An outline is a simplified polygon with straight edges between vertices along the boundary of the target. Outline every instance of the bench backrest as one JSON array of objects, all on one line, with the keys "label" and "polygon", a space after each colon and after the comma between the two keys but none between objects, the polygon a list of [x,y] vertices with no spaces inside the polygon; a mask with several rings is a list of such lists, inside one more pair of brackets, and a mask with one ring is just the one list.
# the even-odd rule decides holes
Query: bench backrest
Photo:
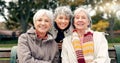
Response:
[{"label": "bench backrest", "polygon": [[[17,56],[17,46],[13,46],[12,48],[0,48],[0,63],[18,63]],[[111,63],[120,63],[120,45],[114,45],[114,47],[113,48],[109,48],[109,49],[108,52],[109,50],[109,55],[111,59]]]}]

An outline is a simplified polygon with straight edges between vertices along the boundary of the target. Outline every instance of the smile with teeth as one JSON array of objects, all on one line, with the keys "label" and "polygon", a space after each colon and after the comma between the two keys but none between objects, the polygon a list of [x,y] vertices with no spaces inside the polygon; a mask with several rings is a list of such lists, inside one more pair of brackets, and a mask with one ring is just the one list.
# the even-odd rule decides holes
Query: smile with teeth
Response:
[{"label": "smile with teeth", "polygon": [[85,24],[82,22],[77,22],[77,25],[82,26]]},{"label": "smile with teeth", "polygon": [[64,27],[65,26],[67,25],[65,24],[60,24],[60,26]]},{"label": "smile with teeth", "polygon": [[45,26],[39,26],[39,28],[43,29],[47,29],[46,28]]}]

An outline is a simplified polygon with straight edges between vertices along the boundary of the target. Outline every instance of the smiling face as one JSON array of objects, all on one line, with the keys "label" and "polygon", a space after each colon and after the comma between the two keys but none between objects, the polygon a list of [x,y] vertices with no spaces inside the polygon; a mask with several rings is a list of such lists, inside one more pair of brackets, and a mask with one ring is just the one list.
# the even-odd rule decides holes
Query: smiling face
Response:
[{"label": "smiling face", "polygon": [[68,27],[70,20],[70,18],[63,14],[59,14],[59,16],[58,14],[55,20],[56,23],[59,29],[60,28],[62,30],[63,30]]},{"label": "smiling face", "polygon": [[87,29],[89,24],[90,24],[90,22],[85,12],[83,11],[81,11],[75,15],[74,18],[74,25],[76,29],[83,30]]},{"label": "smiling face", "polygon": [[35,28],[38,32],[43,33],[49,32],[47,31],[49,30],[51,26],[51,22],[49,18],[46,14],[43,14],[43,15],[36,17],[36,21],[34,23]]}]

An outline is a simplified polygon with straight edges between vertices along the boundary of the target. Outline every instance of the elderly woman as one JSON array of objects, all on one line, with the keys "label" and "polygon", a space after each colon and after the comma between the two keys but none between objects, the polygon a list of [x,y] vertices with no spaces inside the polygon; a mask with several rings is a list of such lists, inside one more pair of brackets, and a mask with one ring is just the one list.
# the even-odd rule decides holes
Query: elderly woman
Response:
[{"label": "elderly woman", "polygon": [[[55,39],[55,40],[58,44],[60,55],[61,53],[61,49],[64,36],[65,37],[71,34],[71,32],[72,28],[70,26],[71,24],[72,12],[69,6],[59,6],[61,7],[57,7],[55,10],[54,15],[54,24],[52,29],[52,33]],[[61,62],[62,61],[58,62],[61,63]]]},{"label": "elderly woman", "polygon": [[90,30],[91,22],[92,24],[91,19],[86,9],[85,9],[81,7],[77,9],[76,9],[74,13],[74,17],[73,22],[74,29],[71,35],[67,37],[63,40],[62,51],[61,55],[62,57],[62,63],[110,63],[110,59],[108,55],[108,45],[107,41],[103,32],[99,32]]},{"label": "elderly woman", "polygon": [[34,27],[33,27],[30,29],[25,33],[20,36],[18,40],[18,49],[17,51],[18,55],[19,63],[58,63],[58,58],[59,56],[57,44],[50,33],[48,33],[48,32],[52,25],[53,17],[53,13],[50,11],[45,9],[42,9],[38,10],[35,14],[33,18]]},{"label": "elderly woman", "polygon": [[71,24],[72,12],[69,6],[59,6],[61,7],[57,7],[55,10],[54,15],[54,25],[51,32],[52,32],[55,39],[58,44],[59,48],[60,49],[61,49],[61,45],[63,41],[63,38],[71,34],[71,32],[72,28],[70,26]]}]

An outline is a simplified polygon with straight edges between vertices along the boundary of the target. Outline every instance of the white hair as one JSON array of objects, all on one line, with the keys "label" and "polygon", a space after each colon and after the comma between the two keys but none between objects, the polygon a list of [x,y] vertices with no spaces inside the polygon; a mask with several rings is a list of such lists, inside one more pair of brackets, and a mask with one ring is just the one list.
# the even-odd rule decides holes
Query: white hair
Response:
[{"label": "white hair", "polygon": [[61,7],[57,7],[55,10],[54,15],[54,19],[56,19],[56,17],[60,14],[64,14],[71,19],[71,18],[73,15],[71,10],[69,6],[59,6]]},{"label": "white hair", "polygon": [[40,17],[45,14],[47,15],[47,18],[48,16],[52,24],[53,18],[53,12],[49,10],[43,9],[38,10],[35,14],[34,13],[33,20],[34,24],[38,16],[39,17]]},{"label": "white hair", "polygon": [[74,16],[79,13],[79,12],[84,11],[88,18],[90,22],[89,26],[87,27],[91,27],[92,23],[92,21],[91,16],[90,16],[88,11],[86,11],[88,10],[82,7],[80,7],[78,8],[74,11]]}]

